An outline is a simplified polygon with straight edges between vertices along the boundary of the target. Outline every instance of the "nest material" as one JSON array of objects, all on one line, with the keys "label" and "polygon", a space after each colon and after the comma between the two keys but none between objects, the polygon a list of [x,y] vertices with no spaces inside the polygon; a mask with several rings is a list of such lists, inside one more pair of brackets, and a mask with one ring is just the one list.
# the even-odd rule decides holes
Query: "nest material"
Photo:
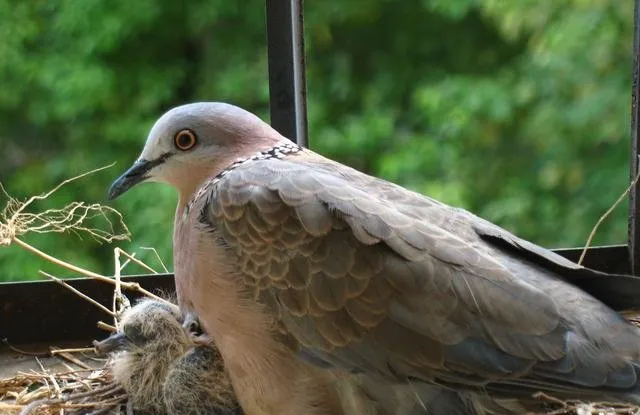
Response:
[{"label": "nest material", "polygon": [[72,232],[78,235],[85,234],[100,242],[110,242],[129,239],[130,233],[124,222],[121,214],[115,208],[95,203],[91,204],[75,201],[61,208],[32,213],[27,210],[35,203],[46,199],[62,187],[73,181],[102,170],[111,166],[104,166],[63,181],[48,192],[31,197],[23,201],[17,199],[8,194],[0,182],[0,193],[5,199],[4,206],[0,212],[0,245],[11,245],[17,237],[29,233],[59,233]]},{"label": "nest material", "polygon": [[29,373],[19,372],[14,376],[6,379],[0,379],[0,414],[18,414],[22,415],[31,414],[45,415],[116,414],[120,413],[120,408],[126,405],[127,396],[122,387],[115,383],[109,369],[105,366],[97,369],[62,370],[54,372],[41,365],[41,370]]},{"label": "nest material", "polygon": [[640,415],[640,407],[635,405],[616,402],[586,402],[570,400],[564,401],[544,393],[538,393],[534,396],[544,401],[557,408],[543,415],[632,415]]}]

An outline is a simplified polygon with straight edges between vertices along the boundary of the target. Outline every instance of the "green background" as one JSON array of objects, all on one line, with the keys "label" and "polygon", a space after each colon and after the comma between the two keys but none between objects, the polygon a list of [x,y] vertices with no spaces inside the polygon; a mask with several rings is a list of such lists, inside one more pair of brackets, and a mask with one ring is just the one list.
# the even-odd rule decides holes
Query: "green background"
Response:
[{"label": "green background", "polygon": [[[326,0],[305,2],[310,144],[314,150],[365,171],[470,210],[530,240],[548,247],[581,246],[598,218],[628,185],[628,166],[633,13],[632,0],[485,0]],[[268,119],[268,91],[264,4],[263,0],[170,1],[130,0],[0,0],[0,181],[12,195],[21,198],[43,192],[61,180],[117,160],[116,166],[67,187],[36,208],[59,207],[74,200],[102,202],[110,182],[137,157],[151,125],[166,109],[182,103],[201,100],[225,101],[240,105]],[[176,198],[173,190],[158,184],[145,184],[112,204],[123,212],[133,235],[132,242],[118,245],[153,263],[153,258],[138,247],[153,245],[170,265],[172,220]],[[56,256],[102,273],[113,273],[113,247],[72,235],[28,235],[25,240]],[[67,275],[14,246],[0,249],[0,280],[34,279],[39,268]],[[594,244],[624,243],[626,236],[626,205],[621,205],[599,230]]]}]

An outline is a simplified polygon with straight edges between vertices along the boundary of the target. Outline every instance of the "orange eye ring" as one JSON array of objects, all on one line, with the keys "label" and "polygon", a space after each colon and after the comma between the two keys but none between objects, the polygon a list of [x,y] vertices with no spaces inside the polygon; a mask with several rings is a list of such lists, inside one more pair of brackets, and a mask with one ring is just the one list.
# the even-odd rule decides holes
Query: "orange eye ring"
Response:
[{"label": "orange eye ring", "polygon": [[197,137],[195,133],[189,129],[183,129],[177,133],[174,137],[174,144],[177,149],[184,151],[186,151],[194,147],[197,142]]}]

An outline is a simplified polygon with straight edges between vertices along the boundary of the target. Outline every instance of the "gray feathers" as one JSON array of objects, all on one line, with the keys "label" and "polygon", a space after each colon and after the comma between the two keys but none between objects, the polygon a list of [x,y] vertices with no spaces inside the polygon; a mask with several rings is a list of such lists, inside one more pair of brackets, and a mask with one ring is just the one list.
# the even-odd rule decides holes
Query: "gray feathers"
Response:
[{"label": "gray feathers", "polygon": [[[358,368],[358,363],[347,357],[376,350],[366,365],[381,374],[393,367],[392,380],[403,375],[429,383],[441,379],[455,387],[472,390],[478,385],[501,396],[501,382],[508,382],[510,393],[529,400],[537,388],[553,391],[557,381],[566,396],[592,395],[600,388],[625,394],[632,383],[640,351],[639,332],[586,293],[559,278],[554,271],[512,256],[484,241],[484,236],[500,237],[566,269],[581,270],[534,245],[523,242],[465,212],[363,174],[304,150],[277,160],[269,159],[251,160],[232,169],[210,187],[203,217],[210,227],[230,229],[225,238],[240,263],[269,262],[269,267],[243,267],[243,272],[278,299],[277,315],[289,315],[284,325],[294,337],[333,364]],[[630,338],[623,349],[606,340],[606,331],[624,331]],[[599,319],[584,317],[595,312]]]}]

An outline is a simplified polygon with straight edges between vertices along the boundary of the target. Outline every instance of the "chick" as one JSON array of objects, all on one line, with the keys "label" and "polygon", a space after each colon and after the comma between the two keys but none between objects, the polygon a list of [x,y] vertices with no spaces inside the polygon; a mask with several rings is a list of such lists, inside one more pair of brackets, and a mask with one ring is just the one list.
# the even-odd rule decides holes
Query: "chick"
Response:
[{"label": "chick", "polygon": [[208,346],[201,345],[193,348],[177,359],[168,372],[163,388],[163,394],[168,414],[196,415],[239,415],[243,413],[236,399],[231,384],[224,371],[222,361],[216,350]]},{"label": "chick", "polygon": [[154,415],[176,414],[193,415],[237,415],[242,414],[227,376],[220,356],[214,345],[199,330],[197,319],[193,315],[184,324],[178,308],[154,300],[143,300],[123,314],[120,331],[100,342],[95,343],[96,350],[103,353],[113,352],[111,367],[114,378],[127,392],[134,411]]}]

